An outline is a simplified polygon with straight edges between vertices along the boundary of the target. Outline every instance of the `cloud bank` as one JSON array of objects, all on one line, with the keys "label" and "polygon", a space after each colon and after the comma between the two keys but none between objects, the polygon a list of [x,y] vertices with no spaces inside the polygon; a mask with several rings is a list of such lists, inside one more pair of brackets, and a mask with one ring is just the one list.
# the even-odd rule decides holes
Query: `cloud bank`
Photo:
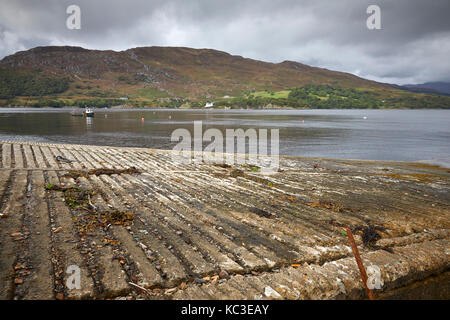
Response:
[{"label": "cloud bank", "polygon": [[[183,46],[197,48],[211,48],[255,59],[273,62],[290,60],[335,70],[348,72],[377,81],[403,84],[433,81],[450,81],[450,2],[446,0],[394,0],[386,1],[346,0],[334,1],[300,0],[229,0],[225,1],[205,0],[132,0],[125,1],[111,0],[38,0],[0,0],[0,58],[18,51],[46,45],[71,45],[94,49],[123,50],[139,46]],[[81,9],[81,30],[66,29],[66,7],[76,3]],[[381,30],[370,30],[366,27],[367,7],[371,4],[377,4],[381,10]]]}]

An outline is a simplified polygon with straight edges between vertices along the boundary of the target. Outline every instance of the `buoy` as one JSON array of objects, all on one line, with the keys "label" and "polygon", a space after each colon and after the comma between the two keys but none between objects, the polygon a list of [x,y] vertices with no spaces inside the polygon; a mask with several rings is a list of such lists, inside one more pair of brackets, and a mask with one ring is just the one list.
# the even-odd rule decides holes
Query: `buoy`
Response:
[{"label": "buoy", "polygon": [[364,115],[363,119],[367,119],[366,115],[365,117]]},{"label": "buoy", "polygon": [[144,117],[142,117],[141,120],[141,122],[144,122]]},{"label": "buoy", "polygon": [[304,120],[302,120],[302,123],[304,123]]},{"label": "buoy", "polygon": [[171,120],[173,118],[169,115],[168,119]]}]

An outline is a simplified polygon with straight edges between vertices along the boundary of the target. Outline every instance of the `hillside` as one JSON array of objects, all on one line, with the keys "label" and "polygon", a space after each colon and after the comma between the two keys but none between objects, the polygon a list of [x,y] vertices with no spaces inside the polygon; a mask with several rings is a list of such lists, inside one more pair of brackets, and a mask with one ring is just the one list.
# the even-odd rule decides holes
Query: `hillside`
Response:
[{"label": "hillside", "polygon": [[[137,106],[179,106],[183,104],[189,106],[200,106],[204,101],[222,99],[239,99],[234,102],[224,101],[223,105],[246,104],[242,99],[258,99],[253,104],[263,104],[272,103],[284,106],[289,99],[288,95],[277,100],[276,92],[287,92],[291,89],[308,85],[317,86],[325,86],[340,90],[353,89],[379,100],[408,98],[423,99],[424,95],[407,93],[387,85],[363,79],[351,74],[313,67],[291,61],[276,63],[263,62],[209,49],[195,49],[179,47],[140,47],[118,52],[112,51],[89,50],[79,47],[52,47],[38,47],[8,56],[0,61],[0,99],[3,104],[40,105],[44,99],[49,100],[56,106],[87,100],[107,100],[106,105],[119,104],[125,102]],[[313,92],[310,99],[303,99],[301,103],[293,106],[314,107],[312,98],[322,99]],[[271,93],[267,98],[261,92]],[[335,91],[325,90],[329,94]]]}]

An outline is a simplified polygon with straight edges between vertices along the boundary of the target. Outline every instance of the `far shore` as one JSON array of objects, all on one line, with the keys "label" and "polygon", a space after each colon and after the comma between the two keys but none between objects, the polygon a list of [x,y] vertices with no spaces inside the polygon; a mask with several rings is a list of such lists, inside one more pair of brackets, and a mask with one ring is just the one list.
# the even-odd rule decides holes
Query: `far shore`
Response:
[{"label": "far shore", "polygon": [[[99,110],[206,110],[204,111],[211,110],[228,110],[232,111],[241,110],[269,111],[284,110],[289,110],[293,111],[298,110],[449,110],[444,108],[409,108],[405,107],[399,108],[391,108],[387,107],[379,108],[314,108],[295,108],[291,107],[275,108],[210,108],[178,108],[156,107],[135,107],[127,105],[121,105],[104,108],[99,108],[91,107],[92,109]],[[17,109],[40,110],[81,110],[85,108],[79,107],[68,106],[58,107],[40,107],[18,106],[0,106],[0,110],[5,109]]]}]

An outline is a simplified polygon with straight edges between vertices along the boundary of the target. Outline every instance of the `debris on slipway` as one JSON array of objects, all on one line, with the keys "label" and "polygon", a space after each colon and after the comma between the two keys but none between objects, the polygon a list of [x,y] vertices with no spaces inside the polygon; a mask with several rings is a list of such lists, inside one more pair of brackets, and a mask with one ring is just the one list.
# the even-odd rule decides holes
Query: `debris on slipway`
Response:
[{"label": "debris on slipway", "polygon": [[[171,151],[164,150],[35,143],[1,142],[0,150],[0,299],[364,299],[368,298],[344,228],[352,231],[368,277],[378,276],[383,287],[372,289],[375,298],[449,298],[450,212],[450,170],[419,163],[280,157],[280,170],[272,175],[263,175],[257,166],[196,163],[182,164],[172,160]],[[79,288],[73,286],[73,274],[79,270]],[[379,274],[369,274],[371,269],[379,270]]]}]

